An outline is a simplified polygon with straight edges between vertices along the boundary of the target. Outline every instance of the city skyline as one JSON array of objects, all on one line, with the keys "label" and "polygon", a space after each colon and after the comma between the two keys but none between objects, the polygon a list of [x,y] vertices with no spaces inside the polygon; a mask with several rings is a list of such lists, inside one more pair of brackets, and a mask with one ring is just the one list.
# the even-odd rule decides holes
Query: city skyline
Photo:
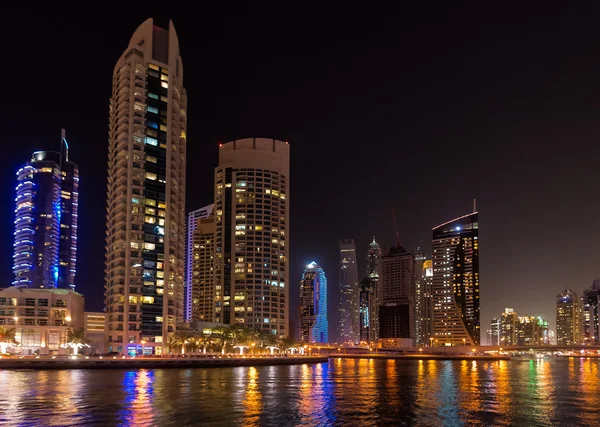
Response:
[{"label": "city skyline", "polygon": [[[345,236],[354,237],[359,251],[359,263],[362,262],[361,250],[375,233],[384,245],[390,246],[395,239],[392,223],[388,214],[390,205],[396,205],[400,232],[407,248],[412,251],[422,241],[427,242],[426,230],[433,225],[461,213],[474,197],[478,198],[484,220],[481,232],[484,255],[481,267],[482,325],[488,325],[490,319],[506,306],[513,307],[520,313],[539,315],[551,321],[551,327],[555,327],[554,298],[558,290],[568,287],[580,293],[599,275],[594,262],[600,255],[591,238],[599,229],[591,213],[582,209],[580,220],[566,230],[558,229],[558,245],[539,231],[568,221],[568,209],[588,204],[587,182],[592,182],[593,165],[587,163],[592,157],[584,144],[595,137],[593,128],[582,119],[586,114],[573,115],[559,107],[550,111],[526,98],[524,107],[531,108],[535,114],[528,125],[504,107],[495,110],[485,103],[486,112],[497,111],[497,115],[488,115],[505,124],[516,123],[517,129],[510,127],[511,133],[497,133],[497,123],[473,112],[482,103],[469,97],[478,94],[472,87],[462,99],[467,105],[468,117],[484,120],[471,133],[466,125],[448,125],[450,118],[440,114],[427,114],[428,119],[442,124],[441,129],[418,139],[402,165],[410,176],[417,176],[420,169],[424,179],[409,194],[401,194],[380,179],[379,189],[372,185],[365,186],[352,176],[360,159],[382,171],[391,167],[385,157],[394,158],[394,146],[398,141],[411,140],[410,126],[404,135],[380,120],[365,115],[369,130],[381,126],[372,136],[359,122],[357,132],[362,138],[353,137],[344,127],[351,123],[352,111],[341,105],[342,112],[333,117],[335,125],[318,125],[313,122],[326,110],[318,109],[301,122],[302,102],[297,97],[285,103],[293,112],[283,115],[275,110],[271,91],[283,84],[296,94],[299,87],[291,77],[268,74],[277,84],[269,85],[264,77],[230,72],[215,84],[221,91],[234,76],[243,79],[234,89],[242,92],[233,99],[239,100],[245,95],[251,100],[246,103],[229,102],[232,92],[220,99],[209,91],[195,107],[194,117],[207,117],[192,128],[195,140],[190,152],[199,165],[195,170],[199,173],[197,188],[188,197],[188,210],[209,204],[212,173],[209,169],[214,166],[219,142],[252,135],[272,134],[278,138],[289,139],[295,148],[292,170],[302,188],[317,188],[328,179],[333,181],[325,189],[334,199],[335,205],[345,212],[350,212],[358,205],[369,205],[368,214],[350,215],[348,224],[336,222],[337,213],[332,210],[321,211],[319,219],[312,213],[302,216],[299,203],[292,205],[292,217],[297,221],[291,231],[292,258],[290,267],[292,278],[318,252],[323,259],[318,261],[329,271],[334,271],[338,263],[337,240]],[[35,64],[11,48],[11,52],[27,65],[18,79],[29,79],[22,89],[31,96],[14,96],[18,111],[28,111],[41,118],[34,127],[30,127],[24,132],[17,116],[9,111],[8,139],[20,142],[7,147],[9,163],[2,177],[2,195],[7,205],[14,197],[14,173],[34,150],[53,149],[49,143],[61,126],[67,127],[74,142],[71,149],[82,170],[82,184],[87,191],[82,202],[84,223],[81,230],[83,241],[96,242],[103,240],[103,231],[94,224],[103,223],[103,202],[93,199],[104,191],[106,146],[105,119],[110,87],[105,78],[123,49],[123,43],[139,23],[149,16],[125,10],[123,16],[109,20],[107,16],[99,15],[93,23],[110,22],[114,33],[102,35],[91,29],[95,27],[71,18],[64,27],[68,34],[81,34],[80,41],[61,33],[43,34],[44,23],[37,16],[30,19],[41,28],[32,32],[37,38],[48,37],[49,42],[60,43],[64,50],[65,61],[61,71],[50,71],[57,84],[49,88],[57,102],[53,111],[38,112],[37,107],[22,102],[43,89],[33,76]],[[436,144],[435,139],[456,141],[457,136],[466,134],[466,146],[476,149],[470,158],[478,180],[468,192],[459,190],[435,203],[422,196],[434,189],[454,188],[464,180],[459,175],[439,184],[432,184],[435,177],[445,175],[445,166],[424,144]],[[82,245],[76,288],[87,295],[93,310],[102,309],[101,283],[98,279],[102,274],[103,265],[101,244]],[[493,82],[522,95],[529,90],[541,90],[536,86],[527,90],[525,84],[539,74],[525,68],[512,77],[520,84],[513,88],[495,67],[493,72],[484,67],[481,79],[494,78]],[[547,180],[541,180],[542,165],[562,147],[562,142],[568,140],[572,149],[568,151],[560,173]],[[336,166],[329,169],[317,164],[319,175],[299,174],[302,167],[318,148],[327,150],[325,156]],[[187,32],[181,48],[193,53],[196,41],[190,20],[180,14],[171,13],[179,31]],[[343,187],[338,174],[356,184],[356,194],[374,192],[378,196],[344,201],[331,190]],[[2,259],[10,260],[10,227],[14,219],[10,210],[2,213]],[[317,220],[331,225],[326,233],[308,242],[303,237]],[[555,75],[545,74],[558,95],[566,98],[565,106],[574,102],[564,93],[568,84],[554,79]],[[233,59],[247,58],[250,53],[266,54],[268,50],[253,42],[247,42],[249,53],[233,51]],[[361,152],[352,145],[361,140],[377,140],[378,153]],[[342,76],[374,76],[361,66],[355,64],[344,69]],[[190,58],[186,63],[186,76],[193,77],[201,73],[199,63]],[[513,276],[497,265],[497,260],[504,260],[519,272],[519,282],[514,284]],[[77,53],[84,51],[83,40],[97,47],[97,55],[90,59]],[[84,115],[77,88],[87,86],[89,91],[85,99],[88,109]],[[360,101],[374,106],[376,99],[359,90],[367,86],[364,82],[356,87],[363,96]],[[12,271],[5,261],[0,272],[3,281],[10,284]],[[539,227],[532,228],[529,221],[522,221],[521,214],[530,217],[538,213]],[[340,163],[352,164],[352,168],[338,165],[335,155],[343,140],[344,149]],[[206,88],[197,78],[187,79],[198,94]],[[587,61],[589,57],[580,47],[574,54],[577,61]],[[406,62],[390,64],[390,71],[380,71],[386,75],[402,65],[414,63],[410,58]],[[431,162],[442,170],[434,172],[423,169],[424,161]],[[396,105],[396,96],[400,86],[392,84],[391,103]],[[483,140],[492,147],[484,150],[470,145]],[[377,39],[367,38],[365,56],[375,54],[369,43]],[[511,301],[510,295],[522,290],[523,301]],[[423,54],[425,58],[432,58],[431,45],[421,40],[428,49]],[[336,58],[326,60],[324,67],[340,65]],[[527,59],[515,54],[516,64],[530,64]],[[254,33],[259,40],[269,40],[268,33]],[[419,202],[420,207],[412,210],[399,208]],[[508,177],[503,174],[506,166],[517,172]],[[532,191],[521,188],[520,182],[526,179]],[[208,46],[209,54],[221,58],[215,48]],[[477,79],[473,83],[478,90],[487,87]],[[299,51],[300,44],[291,43],[292,53]],[[335,86],[335,93],[344,94],[344,86]],[[352,107],[364,112],[360,105],[350,99]],[[556,209],[554,201],[562,197],[565,201]],[[426,243],[421,246],[425,253],[430,254],[430,246]],[[584,110],[589,104],[586,97],[579,106]],[[396,112],[396,108],[379,107],[385,112]],[[464,60],[467,56],[458,52],[456,61]],[[516,31],[527,35],[527,28],[518,27]],[[247,106],[257,102],[260,107],[249,110]],[[431,92],[420,95],[431,102]],[[305,195],[299,195],[298,203],[308,200]],[[487,64],[499,65],[484,55]],[[251,91],[248,81],[259,83]],[[511,250],[510,242],[519,242],[515,250]],[[397,101],[398,110],[403,112],[403,102]],[[496,131],[487,133],[485,125],[493,127]],[[224,65],[216,67],[220,72],[229,68]],[[169,16],[159,17],[163,26]],[[486,40],[496,40],[492,34],[487,34]],[[232,117],[242,117],[241,121],[233,123]],[[491,96],[507,99],[495,92]],[[503,50],[499,53],[505,57],[510,55]],[[326,147],[325,140],[331,144],[331,150]],[[214,120],[217,115],[228,118]],[[519,155],[512,161],[511,153]],[[491,163],[490,156],[499,157]],[[448,104],[441,103],[444,112]],[[228,45],[225,39],[220,46]],[[82,66],[75,67],[79,60]]]}]

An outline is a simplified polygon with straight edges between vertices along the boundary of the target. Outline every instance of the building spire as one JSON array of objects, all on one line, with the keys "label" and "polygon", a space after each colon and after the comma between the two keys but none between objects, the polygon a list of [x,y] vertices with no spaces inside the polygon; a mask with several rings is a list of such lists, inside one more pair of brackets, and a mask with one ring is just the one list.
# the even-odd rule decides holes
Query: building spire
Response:
[{"label": "building spire", "polygon": [[476,198],[474,198],[473,201],[473,213],[477,212],[477,207]]},{"label": "building spire", "polygon": [[[66,131],[63,127],[63,129],[61,129],[61,152],[63,143],[65,146],[65,161],[69,162],[68,157],[68,149],[69,151],[68,143],[66,139]],[[62,152],[61,154],[61,163],[62,161]]]}]

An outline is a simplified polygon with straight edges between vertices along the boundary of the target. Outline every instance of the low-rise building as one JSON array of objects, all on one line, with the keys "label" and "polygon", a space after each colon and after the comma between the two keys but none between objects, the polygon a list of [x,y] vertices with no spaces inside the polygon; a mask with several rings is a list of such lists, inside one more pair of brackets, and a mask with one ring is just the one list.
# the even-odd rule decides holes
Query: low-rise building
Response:
[{"label": "low-rise building", "polygon": [[0,325],[6,328],[15,328],[15,340],[19,343],[8,350],[23,355],[42,354],[40,355],[65,353],[64,347],[67,341],[68,332],[72,330],[76,331],[84,329],[84,296],[74,291],[65,289],[44,289],[8,287],[0,290]]},{"label": "low-rise building", "polygon": [[87,344],[91,347],[87,348],[86,353],[95,354],[103,354],[107,352],[106,317],[106,313],[102,312],[84,312],[84,323],[85,337]]}]

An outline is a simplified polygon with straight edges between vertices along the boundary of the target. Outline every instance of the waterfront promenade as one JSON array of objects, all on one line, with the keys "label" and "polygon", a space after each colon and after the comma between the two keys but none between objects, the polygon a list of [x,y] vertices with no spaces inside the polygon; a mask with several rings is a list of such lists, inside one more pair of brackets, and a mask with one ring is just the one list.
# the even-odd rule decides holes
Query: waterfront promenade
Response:
[{"label": "waterfront promenade", "polygon": [[495,355],[485,355],[475,354],[471,355],[459,354],[420,354],[402,353],[398,354],[394,353],[367,353],[363,354],[331,354],[330,358],[362,359],[384,359],[407,360],[487,360],[491,361],[496,360],[509,360],[512,358],[508,355],[503,354]]}]

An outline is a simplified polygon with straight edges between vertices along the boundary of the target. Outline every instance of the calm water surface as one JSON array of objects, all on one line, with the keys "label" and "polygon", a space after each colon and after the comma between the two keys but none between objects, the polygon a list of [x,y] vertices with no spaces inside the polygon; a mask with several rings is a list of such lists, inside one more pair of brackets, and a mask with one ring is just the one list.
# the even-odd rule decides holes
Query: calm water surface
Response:
[{"label": "calm water surface", "polygon": [[143,426],[183,426],[192,425],[215,426],[328,426],[410,425],[423,426],[509,426],[600,426],[600,383],[598,359],[563,359],[483,362],[479,361],[453,361],[333,360],[324,364],[288,366],[168,370],[129,370],[0,371],[0,426],[100,426],[122,425]]}]

